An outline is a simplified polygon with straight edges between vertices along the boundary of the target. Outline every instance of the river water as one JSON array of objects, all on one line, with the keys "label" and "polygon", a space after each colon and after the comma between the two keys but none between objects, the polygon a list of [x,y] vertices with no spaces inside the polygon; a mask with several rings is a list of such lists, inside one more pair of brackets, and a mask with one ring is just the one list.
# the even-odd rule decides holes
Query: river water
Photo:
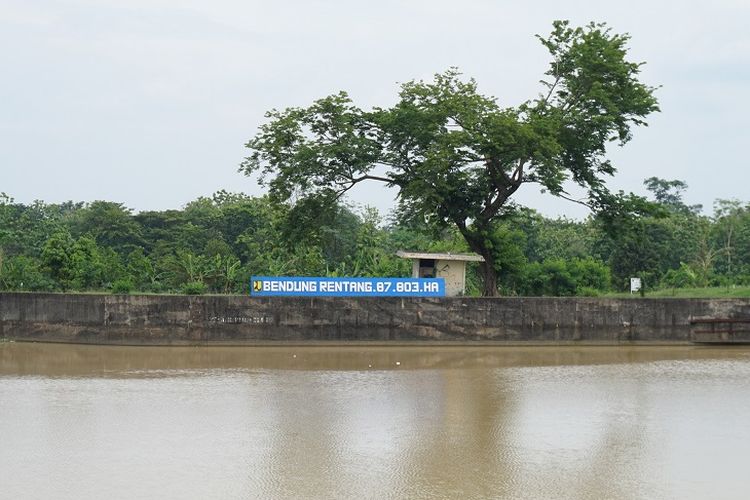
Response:
[{"label": "river water", "polygon": [[673,498],[750,499],[750,349],[703,347],[200,347],[111,347],[10,343],[0,343],[0,499],[42,499],[425,498]]}]

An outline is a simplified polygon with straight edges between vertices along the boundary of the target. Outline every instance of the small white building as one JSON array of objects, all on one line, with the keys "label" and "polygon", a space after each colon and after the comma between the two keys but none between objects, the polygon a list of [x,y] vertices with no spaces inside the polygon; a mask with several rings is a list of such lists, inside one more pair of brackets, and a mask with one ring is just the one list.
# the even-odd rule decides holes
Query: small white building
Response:
[{"label": "small white building", "polygon": [[423,252],[409,252],[401,250],[395,253],[399,257],[412,260],[412,278],[445,278],[446,296],[457,296],[465,293],[466,283],[466,262],[483,262],[484,258],[476,254],[432,253]]}]

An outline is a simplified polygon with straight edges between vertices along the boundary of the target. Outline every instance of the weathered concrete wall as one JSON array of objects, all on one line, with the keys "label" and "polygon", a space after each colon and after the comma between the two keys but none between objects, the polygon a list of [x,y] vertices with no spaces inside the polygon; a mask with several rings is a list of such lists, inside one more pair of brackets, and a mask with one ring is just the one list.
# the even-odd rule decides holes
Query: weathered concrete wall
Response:
[{"label": "weathered concrete wall", "polygon": [[17,293],[0,293],[0,337],[18,340],[62,342],[125,344],[175,344],[325,341],[433,341],[444,342],[477,341],[525,343],[530,342],[614,343],[631,342],[687,342],[693,339],[690,321],[699,318],[750,318],[750,300],[728,299],[621,299],[571,298],[450,298],[433,299],[369,298],[260,298],[237,296],[133,296]]}]

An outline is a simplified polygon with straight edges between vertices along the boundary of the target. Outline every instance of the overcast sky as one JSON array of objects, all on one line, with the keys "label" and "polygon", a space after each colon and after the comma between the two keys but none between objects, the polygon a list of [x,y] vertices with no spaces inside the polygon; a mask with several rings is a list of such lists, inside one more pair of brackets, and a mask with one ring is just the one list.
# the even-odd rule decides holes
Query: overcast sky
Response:
[{"label": "overcast sky", "polygon": [[[411,1],[312,1],[0,0],[0,189],[20,202],[106,199],[121,202],[135,210],[178,208],[194,198],[224,189],[255,194],[263,193],[254,181],[237,172],[245,147],[268,109],[302,105],[339,90],[347,90],[360,107],[392,104],[400,82],[431,76],[454,65],[477,80],[483,93],[496,96],[503,105],[515,105],[538,94],[548,55],[533,35],[549,33],[553,19],[568,19],[577,24],[605,20],[615,31],[631,33],[631,59],[647,62],[641,77],[647,84],[663,86],[658,92],[662,112],[650,119],[650,127],[636,130],[634,140],[622,149],[613,147],[611,156],[619,170],[610,186],[643,194],[642,179],[651,176],[684,180],[690,185],[686,200],[710,208],[717,197],[750,201],[747,153],[750,77],[750,4],[747,0],[679,1]],[[519,190],[520,200],[552,216],[582,217],[583,207],[541,196],[532,184]],[[389,210],[395,193],[373,188],[356,190],[353,201]]]}]

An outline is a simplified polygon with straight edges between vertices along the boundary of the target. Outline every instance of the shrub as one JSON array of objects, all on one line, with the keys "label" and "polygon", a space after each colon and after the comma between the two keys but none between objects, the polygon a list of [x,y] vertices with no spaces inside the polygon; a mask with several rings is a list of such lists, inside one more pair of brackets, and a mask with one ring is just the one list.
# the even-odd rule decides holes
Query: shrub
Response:
[{"label": "shrub", "polygon": [[111,294],[129,294],[133,289],[133,285],[131,281],[125,279],[121,279],[113,282],[111,286]]},{"label": "shrub", "polygon": [[521,288],[522,294],[538,296],[571,296],[575,295],[596,296],[601,291],[607,291],[610,280],[609,269],[601,262],[591,258],[581,259],[575,258],[570,260],[560,259],[548,259],[542,262],[535,262],[526,266]]},{"label": "shrub", "polygon": [[680,288],[695,287],[698,281],[698,276],[691,267],[681,262],[679,269],[670,269],[664,276],[662,280],[662,285],[674,289]]},{"label": "shrub", "polygon": [[206,293],[207,289],[206,283],[195,281],[186,283],[180,287],[180,291],[182,294],[189,295],[198,295]]},{"label": "shrub", "polygon": [[609,285],[611,281],[610,270],[603,262],[602,262],[589,257],[581,259],[574,259],[568,262],[568,268],[575,281],[578,288],[588,288],[596,290],[605,291],[609,289]]}]

